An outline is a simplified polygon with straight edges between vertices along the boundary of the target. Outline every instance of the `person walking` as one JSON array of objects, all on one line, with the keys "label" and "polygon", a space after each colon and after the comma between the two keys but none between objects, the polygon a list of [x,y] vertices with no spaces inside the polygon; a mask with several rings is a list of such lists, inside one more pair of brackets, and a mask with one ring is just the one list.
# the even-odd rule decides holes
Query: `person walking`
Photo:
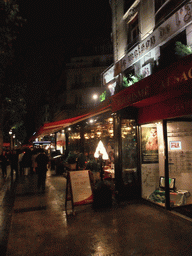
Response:
[{"label": "person walking", "polygon": [[45,190],[46,175],[47,171],[47,166],[49,162],[49,157],[45,154],[47,153],[43,152],[41,153],[37,156],[35,160],[37,163],[37,168],[38,182],[37,187],[39,191],[42,188],[43,193]]},{"label": "person walking", "polygon": [[16,174],[16,180],[18,177],[18,154],[16,150],[13,150],[11,153],[10,157],[11,167],[11,177],[13,177],[13,170],[15,170]]},{"label": "person walking", "polygon": [[7,156],[5,151],[4,150],[0,156],[2,171],[2,177],[5,178],[6,178],[7,174],[7,167],[8,161]]}]

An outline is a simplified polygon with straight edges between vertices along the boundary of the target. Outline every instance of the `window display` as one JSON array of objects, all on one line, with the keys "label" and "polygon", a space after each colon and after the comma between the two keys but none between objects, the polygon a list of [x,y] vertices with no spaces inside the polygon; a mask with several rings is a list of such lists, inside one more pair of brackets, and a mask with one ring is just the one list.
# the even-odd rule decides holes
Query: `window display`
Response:
[{"label": "window display", "polygon": [[192,122],[186,121],[173,121],[175,120],[167,122],[168,142],[168,154],[169,172],[169,176],[175,178],[176,182],[175,182],[177,197],[176,199],[171,201],[171,206],[175,207],[183,205],[192,204],[192,197],[191,199],[192,190],[191,186],[192,182],[192,146],[191,148],[192,142]]},{"label": "window display", "polygon": [[141,126],[141,171],[142,193],[142,198],[155,202],[164,206],[165,204],[165,191],[161,192],[159,191],[160,187],[159,180],[161,176],[164,177],[164,157],[163,142],[162,123],[154,123]]}]

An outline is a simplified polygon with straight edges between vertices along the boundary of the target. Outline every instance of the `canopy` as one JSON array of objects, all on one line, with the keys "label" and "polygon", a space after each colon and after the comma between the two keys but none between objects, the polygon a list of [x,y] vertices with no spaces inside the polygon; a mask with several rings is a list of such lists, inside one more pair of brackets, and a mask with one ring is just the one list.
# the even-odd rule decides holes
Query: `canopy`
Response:
[{"label": "canopy", "polygon": [[109,103],[108,105],[103,107],[104,106],[95,109],[92,111],[83,115],[78,116],[67,119],[64,119],[64,120],[47,123],[44,124],[30,140],[31,141],[40,136],[45,136],[49,134],[54,133],[58,131],[74,124],[82,121],[92,117],[106,112],[111,110],[111,106]]}]

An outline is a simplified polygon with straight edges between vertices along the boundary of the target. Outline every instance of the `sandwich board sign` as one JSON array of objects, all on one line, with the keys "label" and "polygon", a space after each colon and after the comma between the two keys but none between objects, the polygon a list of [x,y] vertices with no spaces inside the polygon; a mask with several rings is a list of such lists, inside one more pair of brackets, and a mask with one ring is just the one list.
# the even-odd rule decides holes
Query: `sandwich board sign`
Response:
[{"label": "sandwich board sign", "polygon": [[67,201],[71,200],[72,202],[72,207],[74,213],[74,206],[82,205],[92,203],[93,201],[93,196],[92,189],[91,185],[90,178],[89,170],[81,170],[79,171],[69,171],[67,176],[66,193],[65,209],[67,209]]}]

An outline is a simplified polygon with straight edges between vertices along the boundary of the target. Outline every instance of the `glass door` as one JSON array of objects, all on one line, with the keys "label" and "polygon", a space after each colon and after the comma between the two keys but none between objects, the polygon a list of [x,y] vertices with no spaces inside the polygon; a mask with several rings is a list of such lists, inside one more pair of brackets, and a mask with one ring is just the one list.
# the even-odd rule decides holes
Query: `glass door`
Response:
[{"label": "glass door", "polygon": [[137,140],[136,125],[135,120],[131,119],[122,119],[121,122],[121,131],[122,151],[122,178],[125,189],[125,193],[126,193],[128,197],[134,198],[138,196],[139,190],[139,186],[137,168]]}]

